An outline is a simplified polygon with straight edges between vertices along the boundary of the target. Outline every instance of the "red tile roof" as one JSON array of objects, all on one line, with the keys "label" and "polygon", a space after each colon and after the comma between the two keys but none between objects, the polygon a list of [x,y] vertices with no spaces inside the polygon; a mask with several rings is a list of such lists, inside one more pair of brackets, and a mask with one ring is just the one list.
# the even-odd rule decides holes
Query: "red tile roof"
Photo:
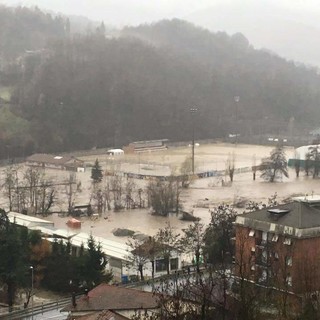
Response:
[{"label": "red tile roof", "polygon": [[105,310],[101,312],[96,312],[92,314],[78,317],[77,316],[76,320],[129,320],[129,318],[128,318],[116,313],[109,310]]},{"label": "red tile roof", "polygon": [[87,296],[83,296],[76,301],[77,304],[74,308],[71,304],[65,308],[64,307],[64,311],[69,311],[73,312],[84,311],[117,310],[125,310],[148,309],[154,309],[158,307],[157,300],[153,293],[132,289],[121,287],[114,286],[106,284],[101,284],[90,291]]}]

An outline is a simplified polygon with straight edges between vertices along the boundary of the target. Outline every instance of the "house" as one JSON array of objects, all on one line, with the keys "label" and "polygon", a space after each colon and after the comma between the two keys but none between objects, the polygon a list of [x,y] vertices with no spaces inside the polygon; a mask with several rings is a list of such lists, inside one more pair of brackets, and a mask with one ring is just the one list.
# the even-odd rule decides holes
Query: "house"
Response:
[{"label": "house", "polygon": [[26,158],[26,163],[28,166],[32,166],[44,168],[56,169],[73,171],[80,172],[84,172],[85,170],[85,166],[84,161],[81,160],[69,155],[60,156],[60,155],[57,156],[49,154],[34,154]]},{"label": "house", "polygon": [[181,269],[181,255],[178,250],[172,248],[167,245],[161,245],[161,243],[157,242],[151,236],[142,243],[131,251],[131,256],[138,266],[140,263],[140,267],[143,270],[138,270],[148,277],[157,277],[162,275],[167,274],[167,265],[163,255],[163,247],[165,247],[164,250],[170,252],[170,257],[168,263],[168,268],[170,273],[178,272],[177,270]]},{"label": "house", "polygon": [[320,290],[320,196],[312,196],[298,197],[289,203],[244,214],[238,215],[235,222],[236,234],[235,275],[260,285],[299,295]]},{"label": "house", "polygon": [[[50,242],[61,240],[66,243],[70,241],[73,255],[77,255],[80,251],[82,244],[86,249],[90,234],[83,232],[74,228],[74,225],[65,229],[56,229],[53,222],[15,212],[9,212],[8,217],[10,222],[22,227],[26,227],[30,230],[36,230],[40,232],[43,238]],[[95,241],[100,244],[102,250],[106,255],[108,260],[107,269],[113,272],[114,280],[119,281],[130,278],[128,276],[136,276],[138,271],[128,266],[128,256],[130,253],[130,249],[126,244],[111,240],[102,237],[94,236]],[[166,268],[163,258],[156,256],[154,262],[154,276],[159,276],[166,273]],[[170,260],[170,271],[174,271],[180,268],[181,263],[179,253],[174,253]],[[150,261],[145,271],[145,275],[150,278],[152,277],[152,265]],[[75,223],[79,226],[79,221],[72,221]]]},{"label": "house", "polygon": [[[143,312],[143,314],[147,312],[158,312],[158,303],[156,298],[153,293],[122,287],[118,287],[102,283],[87,293],[76,300],[74,299],[70,305],[61,310],[64,312],[69,312],[69,319],[90,319],[92,318],[87,317],[104,312],[107,314],[109,310],[115,313],[114,319],[130,319],[137,312]],[[99,319],[98,317],[92,319]]]}]

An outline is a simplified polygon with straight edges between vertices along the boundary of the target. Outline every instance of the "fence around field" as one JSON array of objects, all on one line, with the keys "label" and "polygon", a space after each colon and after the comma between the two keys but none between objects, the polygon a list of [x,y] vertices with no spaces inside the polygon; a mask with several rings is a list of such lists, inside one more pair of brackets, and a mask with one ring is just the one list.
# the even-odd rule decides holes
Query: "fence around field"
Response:
[{"label": "fence around field", "polygon": [[44,314],[47,312],[54,310],[58,310],[72,303],[71,298],[72,297],[70,297],[62,299],[52,302],[34,306],[33,308],[29,306],[29,307],[24,309],[23,307],[15,307],[14,306],[13,311],[9,312],[7,308],[0,308],[0,319],[11,319],[9,320],[27,319],[32,318],[32,315],[36,316],[34,315]]},{"label": "fence around field", "polygon": [[[170,178],[170,176],[156,175],[149,175],[136,173],[126,172],[122,172],[126,177],[136,179],[150,180],[153,179],[159,179],[164,181]],[[226,170],[210,170],[212,171],[208,171],[197,173],[196,172],[194,176],[199,179],[214,177],[220,177],[225,175],[226,174]],[[253,168],[249,167],[245,167],[241,168],[236,168],[234,172],[234,174],[244,173],[251,172]],[[175,176],[176,178],[181,179],[184,177],[182,176]]]}]

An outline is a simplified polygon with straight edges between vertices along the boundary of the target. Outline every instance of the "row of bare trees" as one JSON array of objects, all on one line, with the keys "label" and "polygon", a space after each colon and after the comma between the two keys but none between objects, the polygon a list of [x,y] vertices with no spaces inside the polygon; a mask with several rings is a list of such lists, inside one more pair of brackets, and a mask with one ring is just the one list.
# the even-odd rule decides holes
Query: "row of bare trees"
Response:
[{"label": "row of bare trees", "polygon": [[5,195],[7,198],[10,211],[24,212],[31,211],[34,213],[40,213],[47,214],[54,203],[56,194],[55,185],[52,180],[48,179],[45,175],[44,172],[30,167],[26,170],[22,170],[18,167],[8,167],[4,173],[4,182],[3,186]]}]

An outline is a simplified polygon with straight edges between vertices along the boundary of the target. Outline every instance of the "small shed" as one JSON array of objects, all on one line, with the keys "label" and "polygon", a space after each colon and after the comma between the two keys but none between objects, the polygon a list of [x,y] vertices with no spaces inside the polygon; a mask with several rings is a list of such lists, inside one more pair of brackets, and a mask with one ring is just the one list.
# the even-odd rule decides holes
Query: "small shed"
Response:
[{"label": "small shed", "polygon": [[68,227],[72,228],[77,229],[81,228],[81,221],[78,220],[74,218],[72,218],[68,220],[67,223]]},{"label": "small shed", "polygon": [[120,156],[124,155],[124,151],[121,149],[109,149],[108,151],[107,149],[107,154],[110,156]]}]

